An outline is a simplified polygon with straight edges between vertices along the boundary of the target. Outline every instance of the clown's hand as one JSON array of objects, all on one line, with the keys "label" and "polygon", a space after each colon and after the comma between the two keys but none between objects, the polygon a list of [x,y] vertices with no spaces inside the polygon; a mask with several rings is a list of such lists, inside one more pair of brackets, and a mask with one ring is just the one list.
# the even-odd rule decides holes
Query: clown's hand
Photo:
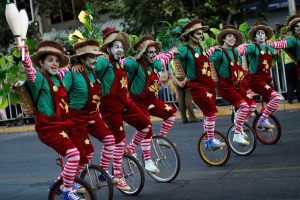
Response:
[{"label": "clown's hand", "polygon": [[175,54],[180,54],[180,52],[179,52],[177,47],[175,46],[171,48],[171,51]]},{"label": "clown's hand", "polygon": [[80,64],[76,64],[72,66],[72,71],[75,73],[79,73],[83,71],[83,66]]}]

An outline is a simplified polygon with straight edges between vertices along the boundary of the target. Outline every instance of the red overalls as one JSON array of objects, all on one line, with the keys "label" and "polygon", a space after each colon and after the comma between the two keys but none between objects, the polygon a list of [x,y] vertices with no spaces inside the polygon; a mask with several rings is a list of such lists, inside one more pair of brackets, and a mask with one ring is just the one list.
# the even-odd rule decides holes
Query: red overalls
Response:
[{"label": "red overalls", "polygon": [[244,69],[242,67],[238,62],[238,57],[233,48],[231,50],[234,56],[234,60],[231,60],[230,56],[226,50],[222,48],[222,50],[224,53],[228,61],[229,65],[229,69],[231,74],[231,78],[230,79],[222,78],[220,75],[218,78],[218,94],[232,105],[236,107],[238,107],[242,102],[246,101],[248,105],[256,104],[255,103],[255,102],[250,95],[248,95],[246,91],[247,87],[244,77],[245,75]]},{"label": "red overalls", "polygon": [[262,96],[264,100],[269,100],[274,89],[272,82],[272,78],[270,74],[270,70],[272,66],[272,56],[270,51],[266,45],[266,53],[263,52],[260,46],[256,42],[255,44],[259,51],[260,55],[258,68],[255,74],[251,74],[249,73],[248,77],[248,81],[250,89],[254,92]]},{"label": "red overalls", "polygon": [[140,131],[144,129],[151,124],[150,120],[138,107],[129,97],[128,88],[128,83],[127,72],[120,65],[115,63],[113,60],[108,60],[113,66],[114,73],[115,77],[109,94],[101,98],[102,100],[100,107],[101,113],[104,120],[111,130],[115,137],[116,143],[118,143],[125,139],[125,133],[123,125],[123,121]]},{"label": "red overalls", "polygon": [[52,80],[43,72],[41,72],[46,79],[49,85],[51,94],[55,105],[55,112],[53,116],[49,117],[42,114],[36,109],[36,123],[35,128],[39,138],[42,142],[57,151],[60,155],[65,156],[68,149],[76,148],[69,137],[71,137],[77,131],[73,127],[73,123],[68,119],[67,114],[69,110],[68,103],[68,96],[66,91],[59,76],[56,76],[60,83],[59,87],[55,86]]},{"label": "red overalls", "polygon": [[205,116],[209,116],[218,112],[216,106],[216,98],[215,83],[212,78],[211,75],[211,70],[209,62],[208,57],[202,54],[204,53],[202,47],[200,46],[200,56],[192,47],[188,46],[187,45],[188,48],[194,56],[194,60],[196,64],[197,80],[191,80],[188,82],[188,86],[194,101],[200,109],[201,109]]},{"label": "red overalls", "polygon": [[[154,67],[155,66],[151,65],[152,71],[150,72],[145,65],[145,63],[141,60],[137,60],[137,61],[143,68],[146,75],[146,84],[144,89],[142,93],[138,96],[131,93],[130,95],[132,99],[148,118],[150,118],[150,115],[155,116],[161,118],[165,120],[172,116],[176,111],[173,107],[166,104],[161,100],[157,98],[159,87],[159,77],[155,71]],[[150,138],[152,135],[147,134],[146,138]]]},{"label": "red overalls", "polygon": [[[107,135],[112,134],[100,116],[100,107],[101,87],[100,83],[97,78],[94,72],[92,72],[96,81],[92,83],[84,70],[82,74],[86,82],[88,90],[88,98],[84,107],[80,110],[76,110],[70,109],[70,117],[81,136],[81,139],[77,141],[76,146],[83,148],[85,154],[89,154],[95,151],[94,150],[88,134],[90,134],[94,137],[98,139],[99,141],[103,141],[103,138]],[[93,124],[89,124],[89,121],[93,121],[92,120],[96,122]],[[87,158],[85,161],[88,162]],[[82,153],[82,151],[79,152]]]}]

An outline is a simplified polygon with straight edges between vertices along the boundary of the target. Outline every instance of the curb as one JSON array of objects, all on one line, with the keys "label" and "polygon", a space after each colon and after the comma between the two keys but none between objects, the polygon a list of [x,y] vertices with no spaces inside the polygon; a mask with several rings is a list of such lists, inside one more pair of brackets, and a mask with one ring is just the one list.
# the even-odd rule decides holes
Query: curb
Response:
[{"label": "curb", "polygon": [[[35,126],[33,125],[23,125],[25,126],[7,127],[0,127],[0,134],[20,133],[29,132],[35,132]],[[278,111],[287,111],[300,110],[300,103],[298,102],[293,104],[281,103],[278,109]],[[221,116],[226,116],[231,115],[232,111],[232,107],[230,106],[221,106],[223,107],[218,107],[218,117]],[[202,112],[198,109],[194,111],[196,112],[195,113],[198,118],[202,118],[203,116]],[[163,120],[161,119],[156,117],[152,117],[151,115],[151,121],[154,122],[159,122]],[[176,120],[181,120],[180,112],[178,111],[177,110]],[[258,102],[257,107],[257,109],[261,110],[261,106]]]}]

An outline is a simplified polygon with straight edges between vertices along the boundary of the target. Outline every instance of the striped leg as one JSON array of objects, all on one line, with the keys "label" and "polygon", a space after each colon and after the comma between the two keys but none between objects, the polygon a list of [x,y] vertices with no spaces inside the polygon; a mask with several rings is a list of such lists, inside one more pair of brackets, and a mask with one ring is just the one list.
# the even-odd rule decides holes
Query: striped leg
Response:
[{"label": "striped leg", "polygon": [[[103,145],[100,158],[100,165],[104,170],[108,170],[109,164],[112,159],[114,151],[115,145],[115,139],[113,135],[108,135],[103,138]],[[123,155],[123,152],[122,153]]]},{"label": "striped leg", "polygon": [[262,115],[264,118],[268,118],[270,114],[271,114],[276,111],[279,106],[280,102],[280,98],[279,94],[275,91],[273,91],[271,95],[270,100],[267,104],[264,111]]},{"label": "striped leg", "polygon": [[149,132],[151,128],[151,125],[148,125],[147,128],[144,129],[140,131],[136,131],[134,134],[132,139],[130,143],[127,147],[127,150],[129,150],[128,154],[129,152],[130,154],[135,152],[139,144],[141,144],[141,141],[146,137]]},{"label": "striped leg", "polygon": [[217,113],[213,114],[210,116],[205,116],[204,121],[204,129],[207,133],[207,139],[211,139],[214,138],[215,120],[216,122],[216,114]]},{"label": "striped leg", "polygon": [[170,117],[162,122],[160,133],[160,135],[166,137],[167,134],[171,128],[175,120],[176,114],[176,112],[174,112],[174,114]]},{"label": "striped leg", "polygon": [[[78,166],[78,171],[77,169],[76,177],[80,177],[80,175],[85,168],[86,166],[86,164],[82,164]],[[91,161],[94,155],[94,152],[90,153],[88,156],[87,154],[88,162],[90,162]]]},{"label": "striped leg", "polygon": [[256,109],[256,104],[253,104],[249,105],[249,112],[247,118],[251,116],[251,115]]},{"label": "striped leg", "polygon": [[142,151],[144,158],[145,161],[150,160],[151,160],[151,142],[152,138],[148,138],[143,140],[142,141],[141,145]]},{"label": "striped leg", "polygon": [[63,184],[64,186],[63,191],[71,191],[73,186],[74,180],[78,167],[80,159],[80,155],[78,150],[76,149],[78,148],[75,148],[67,150],[66,155],[66,163],[63,170],[61,174],[61,176],[63,179]]},{"label": "striped leg", "polygon": [[237,134],[241,134],[243,130],[243,125],[248,116],[249,112],[250,112],[249,105],[245,102],[242,103],[238,106],[239,108],[236,113],[235,117],[235,121],[234,122],[236,127],[235,129],[235,133]]},{"label": "striped leg", "polygon": [[125,144],[125,139],[122,140],[122,141],[116,144],[115,143],[115,147],[113,151],[113,163],[114,175],[117,176],[121,174],[122,175],[121,169],[122,165],[122,158],[124,150]]}]

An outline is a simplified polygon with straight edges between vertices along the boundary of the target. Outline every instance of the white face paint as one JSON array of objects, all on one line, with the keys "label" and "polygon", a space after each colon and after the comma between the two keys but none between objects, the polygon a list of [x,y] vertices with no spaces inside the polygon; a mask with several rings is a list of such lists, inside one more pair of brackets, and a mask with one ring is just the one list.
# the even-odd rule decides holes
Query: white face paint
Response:
[{"label": "white face paint", "polygon": [[266,39],[266,34],[264,30],[257,30],[255,34],[255,39],[257,43],[265,43]]},{"label": "white face paint", "polygon": [[109,48],[108,52],[110,52],[110,53],[113,58],[113,59],[118,60],[120,60],[121,59],[123,54],[124,54],[124,49],[123,45],[121,41],[114,41],[110,49],[109,47],[108,50]]},{"label": "white face paint", "polygon": [[44,60],[40,60],[39,62],[42,70],[43,70],[48,73],[52,75],[56,75],[58,71],[59,67],[59,60],[57,55],[52,54],[48,54]]},{"label": "white face paint", "polygon": [[295,34],[299,36],[300,34],[300,22],[296,23],[293,27],[294,33]]},{"label": "white face paint", "polygon": [[150,46],[150,48],[149,46],[144,54],[145,57],[147,62],[149,63],[153,63],[156,59],[156,55],[157,55],[156,51],[157,51],[155,46]]},{"label": "white face paint", "polygon": [[97,61],[98,55],[92,54],[88,54],[85,56],[81,57],[81,61],[84,65],[85,66],[90,69],[94,69],[96,65]]},{"label": "white face paint", "polygon": [[234,34],[230,33],[228,35],[227,33],[224,39],[223,38],[224,44],[224,46],[229,47],[233,47],[235,45],[236,41],[236,36]]}]

